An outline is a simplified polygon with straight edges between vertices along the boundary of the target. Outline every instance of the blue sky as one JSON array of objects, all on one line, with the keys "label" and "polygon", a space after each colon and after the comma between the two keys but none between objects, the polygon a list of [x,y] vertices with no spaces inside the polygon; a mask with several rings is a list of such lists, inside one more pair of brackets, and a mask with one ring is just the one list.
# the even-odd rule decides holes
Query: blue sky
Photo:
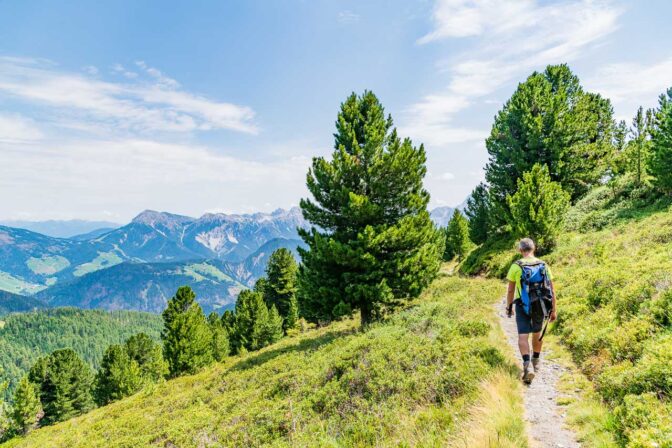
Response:
[{"label": "blue sky", "polygon": [[487,155],[483,142],[497,111],[524,77],[550,63],[568,62],[587,88],[612,99],[617,117],[629,119],[640,104],[653,107],[659,94],[672,84],[672,34],[668,32],[672,5],[665,1],[630,2],[613,0],[519,1],[472,0],[398,1],[212,1],[0,2],[0,219],[102,219],[124,222],[146,208],[198,216],[205,212],[248,212],[293,206],[305,194],[305,175],[312,156],[331,154],[334,122],[339,104],[352,91],[374,90],[403,134],[426,146],[429,172],[426,182],[434,206],[459,204],[482,178]]}]

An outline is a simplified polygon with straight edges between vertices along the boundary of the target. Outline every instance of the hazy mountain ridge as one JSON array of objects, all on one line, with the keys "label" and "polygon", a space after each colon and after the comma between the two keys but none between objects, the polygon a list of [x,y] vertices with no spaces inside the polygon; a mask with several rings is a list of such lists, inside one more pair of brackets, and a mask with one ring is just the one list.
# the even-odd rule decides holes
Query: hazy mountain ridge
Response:
[{"label": "hazy mountain ridge", "polygon": [[72,220],[50,220],[40,221],[18,220],[4,220],[0,221],[0,225],[27,230],[56,238],[72,238],[101,229],[111,229],[119,227],[119,223],[104,221],[92,221],[76,219]]}]

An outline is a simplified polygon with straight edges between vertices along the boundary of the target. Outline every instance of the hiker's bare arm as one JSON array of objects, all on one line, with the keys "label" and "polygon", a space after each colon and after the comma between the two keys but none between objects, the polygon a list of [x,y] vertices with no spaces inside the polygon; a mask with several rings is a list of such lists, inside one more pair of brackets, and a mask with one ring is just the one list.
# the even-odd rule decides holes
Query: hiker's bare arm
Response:
[{"label": "hiker's bare arm", "polygon": [[552,295],[552,310],[550,315],[550,319],[551,321],[555,321],[557,317],[556,295],[553,281],[550,282],[550,283]]},{"label": "hiker's bare arm", "polygon": [[507,306],[511,305],[513,303],[514,299],[515,285],[516,287],[515,282],[510,281],[508,282],[507,297]]},{"label": "hiker's bare arm", "polygon": [[507,313],[512,316],[512,306],[514,299],[515,286],[516,286],[515,282],[508,281],[507,296],[507,311],[511,309],[511,311]]}]

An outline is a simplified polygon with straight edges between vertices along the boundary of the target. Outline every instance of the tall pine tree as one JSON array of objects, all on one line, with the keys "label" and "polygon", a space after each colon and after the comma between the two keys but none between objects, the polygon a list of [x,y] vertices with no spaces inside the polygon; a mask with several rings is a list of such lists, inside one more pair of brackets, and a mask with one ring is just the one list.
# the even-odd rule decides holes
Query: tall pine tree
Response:
[{"label": "tall pine tree", "polygon": [[42,410],[42,406],[34,386],[29,380],[27,376],[24,376],[19,383],[14,395],[12,415],[14,430],[20,434],[25,434],[37,427],[39,421],[44,414]]},{"label": "tall pine tree", "polygon": [[456,257],[461,260],[465,257],[472,245],[472,243],[469,238],[469,223],[459,210],[456,209],[446,229],[446,241],[444,255],[444,260],[451,260]]},{"label": "tall pine tree", "polygon": [[195,299],[195,294],[189,286],[182,286],[168,302],[167,308],[163,311],[164,327],[161,336],[163,343],[164,357],[168,363],[170,375],[174,377],[184,374],[192,374],[213,361],[212,344],[212,336],[205,316],[200,306]]},{"label": "tall pine tree", "polygon": [[426,157],[423,146],[415,148],[409,139],[401,140],[377,98],[371,91],[359,96],[353,93],[341,106],[336,124],[335,149],[330,160],[315,157],[307,177],[307,186],[313,198],[300,201],[303,215],[314,226],[309,230],[300,229],[300,234],[309,249],[299,249],[302,260],[299,276],[300,308],[307,319],[315,322],[332,320],[350,309],[359,309],[363,325],[380,316],[387,307],[397,304],[401,300],[418,295],[438,273],[444,246],[444,235],[434,227],[426,210],[430,195],[423,187]]},{"label": "tall pine tree", "polygon": [[530,237],[536,242],[537,250],[540,254],[549,251],[555,246],[557,236],[560,232],[565,214],[569,206],[569,194],[563,190],[559,183],[551,181],[547,166],[536,164],[529,173],[524,173],[522,178],[518,180],[518,188],[516,193],[508,198],[508,203],[513,217],[515,237]]},{"label": "tall pine tree", "polygon": [[42,421],[46,424],[63,421],[88,411],[94,407],[92,392],[93,374],[89,366],[71,349],[63,349],[52,352],[48,357],[39,359],[28,373],[29,379],[38,389],[38,394],[44,410],[44,416]]},{"label": "tall pine tree", "polygon": [[100,368],[96,375],[94,394],[97,403],[101,406],[133,394],[140,390],[143,385],[143,380],[141,371],[137,362],[130,358],[124,346],[113,344],[105,352],[102,359]]},{"label": "tall pine tree", "polygon": [[168,366],[163,357],[162,347],[145,333],[139,333],[128,338],[125,342],[124,347],[130,359],[135,361],[138,365],[142,376],[145,383],[154,383],[164,378],[168,373]]},{"label": "tall pine tree", "polygon": [[229,337],[221,318],[216,312],[212,312],[208,317],[208,322],[212,336],[212,351],[214,359],[219,362],[225,359],[229,355],[230,349]]},{"label": "tall pine tree", "polygon": [[565,64],[547,67],[543,73],[534,72],[525,82],[521,83],[496,117],[490,134],[485,143],[490,157],[486,169],[486,177],[493,199],[492,204],[499,210],[491,215],[499,221],[497,226],[508,224],[509,212],[506,207],[506,197],[516,192],[518,180],[537,163],[547,166],[552,180],[558,182],[575,200],[600,181],[610,167],[613,154],[613,113],[610,101],[597,94],[585,92],[578,79]]},{"label": "tall pine tree", "polygon": [[486,242],[490,233],[490,216],[492,209],[490,202],[489,192],[486,186],[481,182],[472,192],[467,201],[467,206],[465,212],[469,222],[469,236],[472,241],[477,244],[482,244]]},{"label": "tall pine tree", "polygon": [[670,88],[665,95],[661,95],[659,99],[659,106],[654,115],[654,123],[652,132],[651,147],[651,153],[652,153],[650,165],[651,174],[655,177],[655,183],[657,187],[667,193],[672,193],[672,88]]},{"label": "tall pine tree", "polygon": [[264,287],[264,299],[268,307],[275,306],[282,318],[286,320],[289,314],[292,301],[295,297],[297,287],[296,281],[298,266],[290,250],[283,248],[279,248],[270,255],[266,270],[266,281]]}]

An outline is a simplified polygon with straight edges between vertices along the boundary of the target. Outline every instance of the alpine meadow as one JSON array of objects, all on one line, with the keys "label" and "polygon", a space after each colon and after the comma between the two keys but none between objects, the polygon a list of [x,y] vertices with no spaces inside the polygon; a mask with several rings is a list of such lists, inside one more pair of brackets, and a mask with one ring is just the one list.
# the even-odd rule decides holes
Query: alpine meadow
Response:
[{"label": "alpine meadow", "polygon": [[618,0],[476,0],[300,2],[69,2],[58,6],[0,2],[0,252],[0,448],[412,447],[483,448],[672,448],[672,59],[662,51],[672,44],[667,28],[672,6],[659,0],[639,4]]}]

